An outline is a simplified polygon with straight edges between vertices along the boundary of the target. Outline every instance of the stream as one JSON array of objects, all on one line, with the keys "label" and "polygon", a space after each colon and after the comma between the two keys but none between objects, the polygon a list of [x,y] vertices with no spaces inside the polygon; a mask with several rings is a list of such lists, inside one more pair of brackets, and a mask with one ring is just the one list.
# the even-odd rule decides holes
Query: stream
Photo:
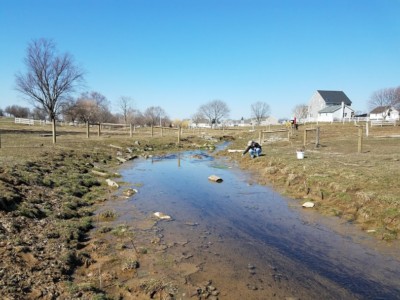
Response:
[{"label": "stream", "polygon": [[[200,282],[211,279],[221,292],[219,299],[400,299],[400,262],[397,244],[385,244],[362,232],[354,226],[336,218],[322,217],[310,209],[302,209],[300,201],[285,198],[270,188],[256,184],[248,173],[240,170],[234,164],[223,159],[215,159],[201,150],[144,159],[139,159],[125,165],[121,170],[122,180],[138,190],[137,194],[126,202],[124,206],[114,207],[118,212],[120,222],[135,223],[128,209],[129,205],[133,205],[143,213],[149,215],[159,211],[171,216],[174,220],[158,222],[164,240],[175,244],[184,241],[176,252],[187,257],[187,261],[197,266],[196,272],[184,274],[187,281]],[[207,180],[210,175],[220,176],[224,182],[218,183]],[[190,299],[190,297],[183,294],[182,299]]]}]

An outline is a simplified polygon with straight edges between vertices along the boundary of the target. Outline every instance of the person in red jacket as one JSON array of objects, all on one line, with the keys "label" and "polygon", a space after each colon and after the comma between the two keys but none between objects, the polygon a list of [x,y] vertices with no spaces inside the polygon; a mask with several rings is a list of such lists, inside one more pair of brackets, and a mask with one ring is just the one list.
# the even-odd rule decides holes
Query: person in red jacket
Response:
[{"label": "person in red jacket", "polygon": [[294,129],[298,130],[298,126],[297,121],[295,116],[292,121],[291,119],[292,128],[296,128]]},{"label": "person in red jacket", "polygon": [[242,154],[243,157],[248,151],[249,153],[251,158],[257,157],[260,156],[261,152],[262,152],[262,148],[260,144],[252,140],[248,142],[247,147]]}]

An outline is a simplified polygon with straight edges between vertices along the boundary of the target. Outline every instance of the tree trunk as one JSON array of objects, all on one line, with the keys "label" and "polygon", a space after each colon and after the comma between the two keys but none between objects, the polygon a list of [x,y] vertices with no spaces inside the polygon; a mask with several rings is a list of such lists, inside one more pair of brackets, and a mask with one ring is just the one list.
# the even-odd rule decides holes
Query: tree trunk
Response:
[{"label": "tree trunk", "polygon": [[52,128],[53,140],[53,144],[56,144],[56,120],[54,117],[52,120]]}]

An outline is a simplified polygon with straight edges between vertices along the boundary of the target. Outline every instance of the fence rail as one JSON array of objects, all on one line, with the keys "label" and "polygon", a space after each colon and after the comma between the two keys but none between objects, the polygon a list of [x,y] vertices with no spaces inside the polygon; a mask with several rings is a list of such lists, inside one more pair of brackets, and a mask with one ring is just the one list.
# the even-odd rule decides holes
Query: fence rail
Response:
[{"label": "fence rail", "polygon": [[371,126],[396,126],[396,120],[371,120],[370,122]]},{"label": "fence rail", "polygon": [[21,124],[34,125],[34,119],[19,118],[15,118],[15,124]]}]

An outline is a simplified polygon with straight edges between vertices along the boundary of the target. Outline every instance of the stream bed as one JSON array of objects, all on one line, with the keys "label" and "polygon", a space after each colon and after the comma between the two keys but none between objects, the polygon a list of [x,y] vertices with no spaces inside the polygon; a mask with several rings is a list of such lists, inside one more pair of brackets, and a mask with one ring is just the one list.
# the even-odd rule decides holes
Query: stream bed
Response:
[{"label": "stream bed", "polygon": [[[206,152],[195,151],[143,159],[139,159],[125,165],[121,170],[122,180],[139,192],[124,203],[113,206],[119,217],[117,222],[130,224],[135,222],[128,207],[133,206],[147,216],[159,211],[172,217],[172,221],[158,221],[157,226],[162,233],[161,238],[168,246],[169,254],[181,257],[178,263],[194,266],[193,271],[181,271],[181,284],[210,281],[220,290],[219,299],[400,299],[400,260],[398,254],[398,244],[388,244],[378,241],[351,225],[336,218],[321,217],[311,209],[302,209],[300,201],[285,198],[270,188],[256,184],[249,174],[240,170],[231,162],[211,157]],[[220,183],[208,181],[209,175],[217,175],[224,180]],[[191,299],[191,295],[182,293],[178,299]],[[147,270],[144,264],[141,273]]]}]

